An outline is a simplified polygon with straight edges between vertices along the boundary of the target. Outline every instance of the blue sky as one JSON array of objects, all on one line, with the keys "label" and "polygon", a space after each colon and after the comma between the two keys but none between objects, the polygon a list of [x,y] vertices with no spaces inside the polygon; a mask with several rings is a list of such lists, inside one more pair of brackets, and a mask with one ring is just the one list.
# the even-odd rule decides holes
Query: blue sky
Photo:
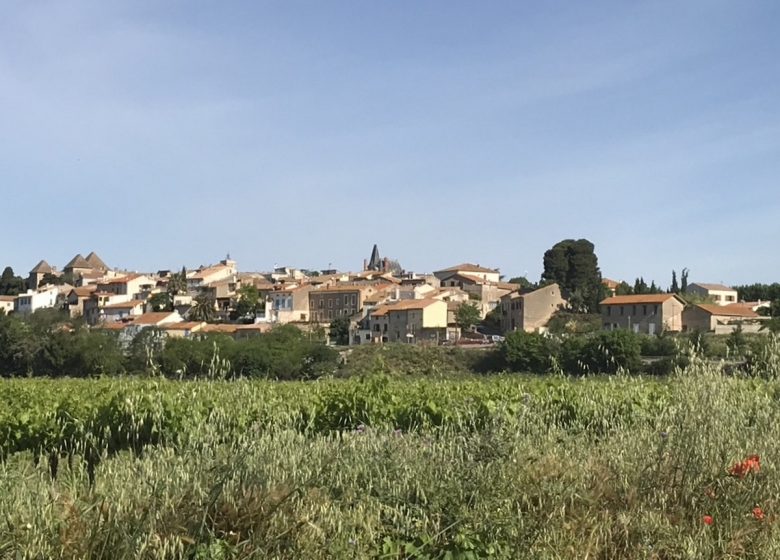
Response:
[{"label": "blue sky", "polygon": [[76,1],[66,2],[4,2],[0,28],[0,192],[4,201],[0,263],[27,272],[41,257],[61,267],[76,253],[95,250],[111,265],[150,270],[213,263],[230,251],[243,270],[264,270],[276,263],[300,267],[357,269],[374,244],[408,269],[427,271],[466,261],[499,268],[507,275],[540,276],[543,252],[560,239],[585,237],[594,242],[604,276],[631,280],[638,275],[668,285],[672,269],[690,268],[692,281],[737,283],[780,280],[780,192],[777,185],[780,168],[780,3],[774,1],[530,2],[381,1],[327,2]]}]

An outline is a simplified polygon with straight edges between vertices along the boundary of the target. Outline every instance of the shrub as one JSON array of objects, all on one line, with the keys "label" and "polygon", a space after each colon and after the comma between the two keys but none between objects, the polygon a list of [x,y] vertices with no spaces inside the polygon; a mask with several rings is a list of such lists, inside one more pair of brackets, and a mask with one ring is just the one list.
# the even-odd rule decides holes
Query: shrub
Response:
[{"label": "shrub", "polygon": [[505,367],[513,371],[537,373],[546,373],[551,371],[558,359],[559,351],[554,339],[538,333],[529,333],[522,331],[515,331],[508,334],[500,347],[500,351]]}]

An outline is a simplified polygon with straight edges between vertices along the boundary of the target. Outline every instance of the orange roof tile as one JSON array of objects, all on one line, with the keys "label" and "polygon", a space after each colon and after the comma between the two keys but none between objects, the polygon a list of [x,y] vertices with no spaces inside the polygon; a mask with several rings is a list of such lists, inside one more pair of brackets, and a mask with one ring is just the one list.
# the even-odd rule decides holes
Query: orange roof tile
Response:
[{"label": "orange roof tile", "polygon": [[156,325],[168,318],[175,313],[172,312],[148,312],[139,316],[134,320],[134,324],[149,325]]},{"label": "orange roof tile", "polygon": [[381,306],[371,313],[372,316],[381,316],[393,312],[412,310],[418,310],[423,309],[437,303],[441,303],[441,300],[429,299],[412,299],[410,300],[404,300],[388,304]]},{"label": "orange roof tile", "polygon": [[680,299],[674,294],[641,294],[639,295],[628,295],[614,296],[607,298],[600,302],[601,305],[615,305],[638,304],[660,304],[665,302],[672,298]]},{"label": "orange roof tile", "polygon": [[437,271],[438,272],[443,272],[456,271],[465,272],[488,273],[498,273],[499,271],[495,269],[491,269],[469,263],[465,263]]},{"label": "orange roof tile", "polygon": [[205,325],[206,324],[202,322],[192,321],[183,321],[181,322],[164,324],[160,326],[161,329],[166,330],[196,330]]},{"label": "orange roof tile", "polygon": [[749,307],[740,304],[736,304],[721,306],[714,304],[698,304],[695,306],[712,315],[719,316],[755,318],[762,317]]}]

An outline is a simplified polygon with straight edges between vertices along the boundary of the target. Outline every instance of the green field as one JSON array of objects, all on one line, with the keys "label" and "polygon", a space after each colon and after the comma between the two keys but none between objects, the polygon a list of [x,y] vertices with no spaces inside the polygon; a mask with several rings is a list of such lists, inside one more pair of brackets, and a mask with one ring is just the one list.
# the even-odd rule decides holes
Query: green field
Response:
[{"label": "green field", "polygon": [[[372,377],[308,382],[236,381],[177,381],[130,378],[87,380],[4,380],[0,385],[0,556],[13,558],[780,558],[780,532],[774,518],[780,510],[780,402],[779,382],[725,377],[717,367],[695,361],[685,372],[663,379],[618,376],[581,379],[518,376],[442,379]],[[730,466],[750,455],[760,455],[761,468],[740,478],[728,475]]]}]

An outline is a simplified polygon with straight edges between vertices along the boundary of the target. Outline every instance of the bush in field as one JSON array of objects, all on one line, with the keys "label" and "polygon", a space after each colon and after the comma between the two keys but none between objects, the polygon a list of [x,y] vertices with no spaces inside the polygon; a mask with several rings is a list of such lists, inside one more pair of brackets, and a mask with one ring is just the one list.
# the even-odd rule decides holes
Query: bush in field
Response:
[{"label": "bush in field", "polygon": [[548,373],[553,370],[558,359],[559,349],[555,340],[540,333],[530,333],[522,331],[509,332],[499,349],[505,367],[510,370],[519,372]]},{"label": "bush in field", "polygon": [[641,340],[639,335],[627,330],[615,330],[600,333],[586,339],[580,350],[578,361],[582,373],[615,373],[619,370],[634,371],[639,371],[641,367]]}]

